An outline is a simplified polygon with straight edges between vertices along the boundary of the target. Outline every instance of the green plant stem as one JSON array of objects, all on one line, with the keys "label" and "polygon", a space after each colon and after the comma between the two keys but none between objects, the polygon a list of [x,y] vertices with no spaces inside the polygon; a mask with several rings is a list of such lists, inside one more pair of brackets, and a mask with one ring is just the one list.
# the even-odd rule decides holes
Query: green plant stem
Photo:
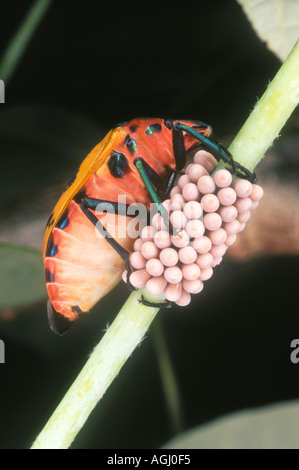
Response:
[{"label": "green plant stem", "polygon": [[7,47],[0,63],[0,78],[6,83],[9,81],[13,74],[21,57],[25,50],[30,40],[46,12],[52,0],[36,0],[35,2],[29,11],[22,24]]},{"label": "green plant stem", "polygon": [[32,446],[33,449],[63,449],[68,448],[99,400],[103,395],[125,362],[142,340],[151,323],[160,309],[146,306],[139,302],[143,291],[137,291],[132,293],[112,324],[107,330],[101,341],[95,348],[80,373]]},{"label": "green plant stem", "polygon": [[299,40],[266,90],[262,97],[256,104],[252,112],[230,146],[229,149],[235,160],[247,168],[252,171],[260,161],[278,136],[284,125],[298,104],[299,100]]},{"label": "green plant stem", "polygon": [[[142,339],[159,309],[147,307],[139,303],[142,291],[132,293],[109,329],[91,355],[86,364],[54,413],[34,443],[32,448],[38,449],[45,448],[67,448],[83,425],[93,408],[103,395],[127,359]],[[230,150],[238,162],[252,170],[261,159],[266,151],[272,143],[298,103],[299,53],[298,42],[259,102],[231,145]],[[158,299],[146,297],[150,300],[157,301]]]}]

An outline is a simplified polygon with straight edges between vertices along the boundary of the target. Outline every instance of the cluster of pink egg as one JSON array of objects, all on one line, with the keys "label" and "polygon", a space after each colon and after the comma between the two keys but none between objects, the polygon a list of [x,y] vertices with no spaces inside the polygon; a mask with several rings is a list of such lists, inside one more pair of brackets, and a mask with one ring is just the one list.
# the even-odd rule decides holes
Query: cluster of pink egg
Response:
[{"label": "cluster of pink egg", "polygon": [[[131,269],[130,282],[134,288],[146,288],[151,295],[163,295],[166,299],[180,306],[188,305],[191,300],[191,294],[198,294],[203,288],[203,282],[211,278],[214,268],[220,264],[226,251],[236,240],[236,235],[244,229],[253,209],[257,207],[263,195],[263,190],[259,185],[250,183],[247,179],[238,178],[233,181],[232,174],[226,169],[215,170],[217,163],[216,159],[208,152],[201,150],[194,155],[194,161],[186,167],[185,174],[179,177],[177,184],[170,193],[170,199],[164,201],[163,206],[166,210],[167,218],[163,217],[158,213],[153,216],[150,226],[144,227],[139,238],[134,242],[134,250],[130,256]],[[123,279],[127,282],[127,270],[123,274]]]}]

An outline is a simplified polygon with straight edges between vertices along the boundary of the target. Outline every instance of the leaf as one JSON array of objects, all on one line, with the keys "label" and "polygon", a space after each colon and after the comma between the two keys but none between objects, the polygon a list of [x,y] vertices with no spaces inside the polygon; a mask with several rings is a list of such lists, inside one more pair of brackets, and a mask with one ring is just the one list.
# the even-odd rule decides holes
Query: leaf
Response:
[{"label": "leaf", "polygon": [[41,253],[37,250],[33,250],[19,246],[4,244],[0,244],[0,309],[23,307],[34,303],[40,301],[46,297],[42,257]]},{"label": "leaf", "polygon": [[223,417],[212,422],[194,429],[178,436],[163,446],[163,448],[171,449],[293,449],[298,447],[299,435],[299,401],[292,401],[240,412]]},{"label": "leaf", "polygon": [[299,9],[298,0],[237,0],[242,7],[257,34],[263,42],[265,41],[269,49],[274,52],[283,62],[297,41],[299,34]]}]

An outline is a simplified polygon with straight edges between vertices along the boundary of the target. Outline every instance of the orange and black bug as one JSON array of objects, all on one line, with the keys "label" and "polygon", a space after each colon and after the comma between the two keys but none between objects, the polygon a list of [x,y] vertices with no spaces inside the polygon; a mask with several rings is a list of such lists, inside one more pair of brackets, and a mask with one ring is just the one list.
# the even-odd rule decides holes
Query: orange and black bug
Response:
[{"label": "orange and black bug", "polygon": [[[229,164],[232,172],[252,180],[255,176],[232,159],[228,151],[210,138],[211,127],[201,121],[184,121],[143,118],[124,123],[111,130],[106,136],[89,154],[82,163],[74,179],[60,198],[49,220],[45,231],[43,252],[47,290],[49,295],[48,311],[50,326],[55,332],[62,334],[82,313],[87,312],[120,281],[122,272],[129,259],[134,240],[129,237],[120,239],[116,236],[108,238],[105,235],[106,228],[101,223],[102,214],[95,211],[99,204],[117,204],[120,196],[125,196],[128,204],[141,203],[148,207],[151,201],[159,204],[160,198],[168,194],[173,184],[177,172],[183,169],[186,163],[186,153],[200,144],[213,153],[217,159],[221,159]],[[112,214],[110,224],[127,224],[130,219],[124,206],[121,213]],[[109,223],[109,213],[103,209],[104,221]]]}]

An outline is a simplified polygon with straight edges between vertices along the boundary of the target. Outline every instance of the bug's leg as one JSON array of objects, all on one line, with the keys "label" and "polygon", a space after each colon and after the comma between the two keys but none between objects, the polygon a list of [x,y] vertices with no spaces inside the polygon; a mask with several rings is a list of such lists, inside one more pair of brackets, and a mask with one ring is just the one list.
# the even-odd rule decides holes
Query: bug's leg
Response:
[{"label": "bug's leg", "polygon": [[185,167],[186,163],[187,157],[183,132],[181,129],[174,126],[172,130],[172,136],[173,150],[176,163],[176,167],[177,171],[181,170]]},{"label": "bug's leg", "polygon": [[[79,201],[81,202],[84,201],[84,203],[89,209],[96,210],[99,212],[103,212],[112,213],[118,215],[122,215],[128,217],[135,217],[137,213],[133,214],[129,213],[129,208],[131,212],[132,205],[116,202],[93,198],[85,197]],[[139,211],[138,206],[136,206],[136,212]]]},{"label": "bug's leg", "polygon": [[[177,173],[173,170],[172,170],[165,189],[165,184],[163,180],[157,172],[156,172],[143,158],[139,157],[134,160],[135,165],[149,192],[153,200],[156,204],[161,215],[162,215],[160,209],[164,212],[163,219],[169,223],[168,217],[167,213],[162,205],[162,199],[164,200],[171,190]],[[150,224],[150,220],[149,218],[148,224]],[[153,184],[155,187],[154,189]]]},{"label": "bug's leg", "polygon": [[[95,227],[126,263],[126,268],[128,272],[127,280],[127,284],[130,290],[137,290],[130,284],[129,277],[131,273],[131,268],[129,259],[130,253],[121,246],[109,233],[104,227],[98,218],[92,213],[90,209],[93,209],[92,204],[89,208],[88,201],[89,198],[85,198],[81,200],[80,207],[82,211]],[[100,200],[93,200],[93,202],[98,201],[97,206]],[[103,202],[109,202],[108,200]]]},{"label": "bug's leg", "polygon": [[[137,212],[140,213],[140,209],[137,202],[136,205],[132,204],[131,205],[122,203],[105,200],[99,199],[94,198],[84,197],[84,201],[88,204],[89,209],[96,210],[99,212],[103,212],[112,213],[117,215],[121,215],[134,218]],[[150,220],[148,213],[146,221],[147,225],[150,225]],[[82,197],[75,199],[80,203]],[[131,209],[135,209],[135,213],[133,210]]]},{"label": "bug's leg", "polygon": [[150,181],[155,187],[157,189],[156,193],[159,194],[159,192],[164,192],[165,187],[164,182],[160,175],[141,157],[137,157],[134,162],[134,163],[138,170],[139,172],[139,169],[135,162],[139,161],[142,163],[142,167],[144,172],[147,176]]},{"label": "bug's leg", "polygon": [[130,281],[130,276],[132,272],[130,261],[128,260],[126,263],[127,276],[126,283],[130,291],[139,290],[133,286]]},{"label": "bug's leg", "polygon": [[209,139],[212,143],[216,145],[221,152],[219,155],[222,160],[226,163],[230,164],[231,165],[232,173],[241,178],[244,178],[248,180],[252,183],[257,183],[257,177],[255,173],[250,171],[245,167],[239,163],[235,161],[231,153],[222,144],[214,142],[213,140],[209,138]]},{"label": "bug's leg", "polygon": [[172,131],[172,135],[173,151],[175,159],[176,165],[176,170],[179,171],[183,169],[186,163],[186,151],[183,133],[183,131],[180,127],[173,123],[173,121],[169,119],[164,119],[164,123],[167,128]]},{"label": "bug's leg", "polygon": [[80,206],[81,210],[92,223],[101,234],[115,250],[122,258],[126,263],[129,259],[129,252],[122,247],[109,233],[104,227],[98,218],[91,212],[89,207],[88,204],[85,199],[82,199]]},{"label": "bug's leg", "polygon": [[155,188],[154,189],[153,183],[157,188],[155,179],[156,174],[161,181],[161,188],[163,188],[163,182],[160,177],[145,161],[142,157],[138,157],[133,161],[150,195],[153,202],[157,204],[158,209],[161,215],[165,210],[163,206],[162,207],[162,202],[159,194]]},{"label": "bug's leg", "polygon": [[170,308],[172,307],[172,303],[168,301],[163,301],[154,303],[154,302],[147,301],[146,298],[145,300],[143,294],[141,297],[141,301],[140,299],[139,302],[146,306],[158,308]]},{"label": "bug's leg", "polygon": [[[165,195],[169,194],[171,190],[178,172],[182,170],[185,167],[187,159],[187,153],[183,134],[183,130],[176,126],[171,119],[165,119],[164,124],[168,129],[172,131],[172,135],[173,151],[175,159],[176,165],[176,170],[172,172],[168,181],[167,186],[165,191]],[[207,124],[200,121],[194,121],[195,125],[191,128],[205,130],[209,135],[211,132],[211,127]]]},{"label": "bug's leg", "polygon": [[150,173],[149,175],[148,169],[149,165],[145,164],[145,161],[141,157],[137,157],[134,161],[134,163],[153,201],[156,204],[158,211],[163,218],[165,222],[166,226],[169,226],[169,220],[168,213],[162,204],[162,202],[159,195],[154,187],[152,183]]},{"label": "bug's leg", "polygon": [[254,183],[256,182],[256,176],[254,172],[251,172],[247,169],[234,160],[231,154],[223,145],[216,142],[212,139],[196,131],[196,129],[179,122],[177,122],[172,126],[186,132],[189,135],[195,138],[204,145],[207,149],[213,153],[217,160],[222,160],[226,163],[230,165],[233,173],[244,178],[245,178]]},{"label": "bug's leg", "polygon": [[164,194],[166,198],[168,197],[171,190],[174,184],[176,176],[177,176],[177,171],[173,170],[171,170],[171,173],[169,178],[165,189]]},{"label": "bug's leg", "polygon": [[[173,151],[175,159],[176,165],[176,170],[172,172],[168,181],[165,192],[165,195],[168,196],[171,190],[178,172],[182,170],[185,167],[187,159],[187,153],[183,134],[183,130],[177,126],[173,124],[173,121],[169,119],[165,119],[164,122],[165,126],[172,131],[172,135]],[[211,132],[209,125],[204,123],[200,121],[196,121],[193,129],[204,129],[208,131],[206,132]]]}]

